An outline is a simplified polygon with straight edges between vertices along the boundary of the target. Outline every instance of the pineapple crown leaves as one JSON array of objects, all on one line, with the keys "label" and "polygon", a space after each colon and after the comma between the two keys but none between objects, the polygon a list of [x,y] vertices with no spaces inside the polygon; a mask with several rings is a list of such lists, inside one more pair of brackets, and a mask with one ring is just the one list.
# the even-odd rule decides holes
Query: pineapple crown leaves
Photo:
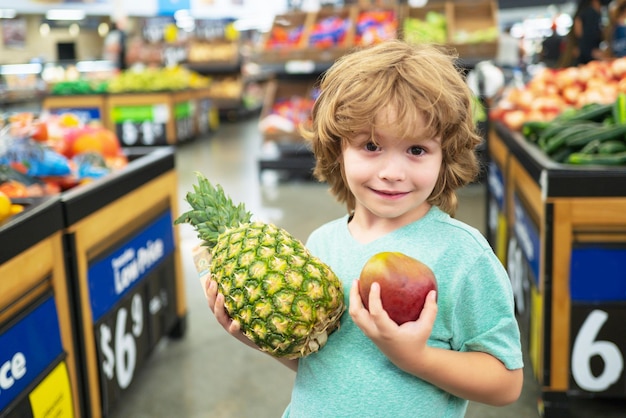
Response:
[{"label": "pineapple crown leaves", "polygon": [[243,203],[236,206],[224,191],[221,185],[212,185],[206,177],[199,172],[195,172],[198,180],[197,184],[193,185],[193,190],[187,193],[185,199],[193,209],[182,214],[175,220],[174,224],[188,223],[192,225],[205,246],[213,248],[217,242],[219,236],[228,229],[234,228],[251,221],[252,214],[247,211]]}]

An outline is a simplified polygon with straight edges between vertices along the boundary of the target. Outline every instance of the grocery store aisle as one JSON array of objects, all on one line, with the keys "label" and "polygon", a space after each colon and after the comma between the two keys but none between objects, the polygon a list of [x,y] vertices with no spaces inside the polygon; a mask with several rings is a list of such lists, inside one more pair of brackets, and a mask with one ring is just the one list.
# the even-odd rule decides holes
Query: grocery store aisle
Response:
[{"label": "grocery store aisle", "polygon": [[[116,418],[278,418],[289,400],[294,374],[268,356],[250,349],[227,336],[215,321],[206,304],[191,258],[191,249],[199,243],[190,225],[182,225],[179,230],[188,305],[188,326],[186,334],[181,340],[165,340],[160,343],[110,416]],[[325,185],[303,180],[277,181],[274,173],[267,171],[260,174],[257,167],[262,143],[257,127],[258,120],[254,117],[233,123],[223,123],[215,134],[177,148],[177,170],[179,178],[180,213],[188,207],[183,197],[195,181],[194,171],[201,171],[213,182],[220,183],[236,202],[242,201],[258,218],[281,225],[298,238],[305,240],[310,232],[320,224],[343,214],[344,210],[328,193]],[[478,404],[470,404],[467,418],[538,418],[536,402],[539,389],[532,376],[528,360],[523,396],[513,405],[499,409]],[[483,231],[485,227],[485,192],[483,184],[475,184],[461,191],[458,217]],[[623,407],[614,412],[596,410],[596,406],[575,407],[572,417],[626,417]]]}]

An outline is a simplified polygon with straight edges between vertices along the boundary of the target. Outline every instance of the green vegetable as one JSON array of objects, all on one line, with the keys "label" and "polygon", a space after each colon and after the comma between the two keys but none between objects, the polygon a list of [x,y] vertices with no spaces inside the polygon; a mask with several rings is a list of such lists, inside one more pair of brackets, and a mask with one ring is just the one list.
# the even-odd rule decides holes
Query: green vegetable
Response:
[{"label": "green vegetable", "polygon": [[626,133],[626,124],[619,124],[621,125],[603,126],[594,131],[589,132],[589,135],[579,136],[573,136],[565,141],[567,145],[574,148],[583,147],[590,142],[594,140],[598,140],[602,142],[623,137]]},{"label": "green vegetable", "polygon": [[588,165],[621,165],[626,164],[626,152],[619,152],[621,153],[609,154],[611,155],[603,154],[595,154],[573,153],[569,156],[567,162],[571,164]]},{"label": "green vegetable", "polygon": [[598,122],[602,122],[606,117],[611,115],[613,111],[614,104],[602,104],[592,103],[584,106],[571,115],[565,117],[564,121],[565,120],[571,121],[576,120],[584,120]]},{"label": "green vegetable", "polygon": [[613,106],[613,120],[615,124],[626,124],[626,93],[620,92]]},{"label": "green vegetable", "polygon": [[604,128],[597,124],[574,124],[562,130],[557,134],[550,138],[542,149],[548,154],[551,154],[563,146],[568,145],[566,146],[576,147],[576,145],[570,143],[572,139],[587,138],[599,130]]},{"label": "green vegetable", "polygon": [[626,143],[622,140],[608,140],[608,141],[601,143],[598,148],[597,153],[602,154],[608,155],[609,154],[613,154],[626,151]]},{"label": "green vegetable", "polygon": [[595,139],[589,142],[580,149],[579,152],[587,154],[592,154],[597,153],[599,148],[602,143],[602,141]]}]

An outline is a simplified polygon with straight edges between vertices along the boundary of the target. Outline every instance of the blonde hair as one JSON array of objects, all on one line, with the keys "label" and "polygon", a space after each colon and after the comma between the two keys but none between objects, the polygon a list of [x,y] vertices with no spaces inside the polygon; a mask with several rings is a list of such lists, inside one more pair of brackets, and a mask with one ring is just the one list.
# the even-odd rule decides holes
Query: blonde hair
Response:
[{"label": "blonde hair", "polygon": [[411,45],[399,40],[391,40],[344,55],[323,75],[320,84],[320,95],[313,106],[311,123],[301,127],[302,136],[310,142],[316,161],[314,172],[316,178],[329,184],[331,192],[339,202],[346,204],[349,213],[353,212],[356,200],[347,185],[343,168],[342,151],[357,133],[374,129],[374,121],[377,114],[389,106],[395,110],[397,124],[403,137],[410,138],[419,126],[434,137],[441,137],[443,160],[441,170],[435,187],[428,201],[453,216],[458,205],[455,190],[474,180],[479,172],[479,166],[475,150],[482,140],[476,129],[472,111],[473,96],[455,63],[456,58],[452,53],[434,45]]}]

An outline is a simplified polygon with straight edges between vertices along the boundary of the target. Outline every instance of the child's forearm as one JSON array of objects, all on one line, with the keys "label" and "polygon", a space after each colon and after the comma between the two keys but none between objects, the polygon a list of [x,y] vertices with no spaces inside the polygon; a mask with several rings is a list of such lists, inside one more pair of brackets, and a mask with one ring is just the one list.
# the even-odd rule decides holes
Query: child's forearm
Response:
[{"label": "child's forearm", "polygon": [[502,406],[515,402],[520,395],[523,383],[523,369],[509,370],[496,358],[486,353],[478,352],[463,352],[427,347],[419,357],[413,356],[402,363],[396,363],[400,368],[425,380],[458,397],[495,406]]}]

